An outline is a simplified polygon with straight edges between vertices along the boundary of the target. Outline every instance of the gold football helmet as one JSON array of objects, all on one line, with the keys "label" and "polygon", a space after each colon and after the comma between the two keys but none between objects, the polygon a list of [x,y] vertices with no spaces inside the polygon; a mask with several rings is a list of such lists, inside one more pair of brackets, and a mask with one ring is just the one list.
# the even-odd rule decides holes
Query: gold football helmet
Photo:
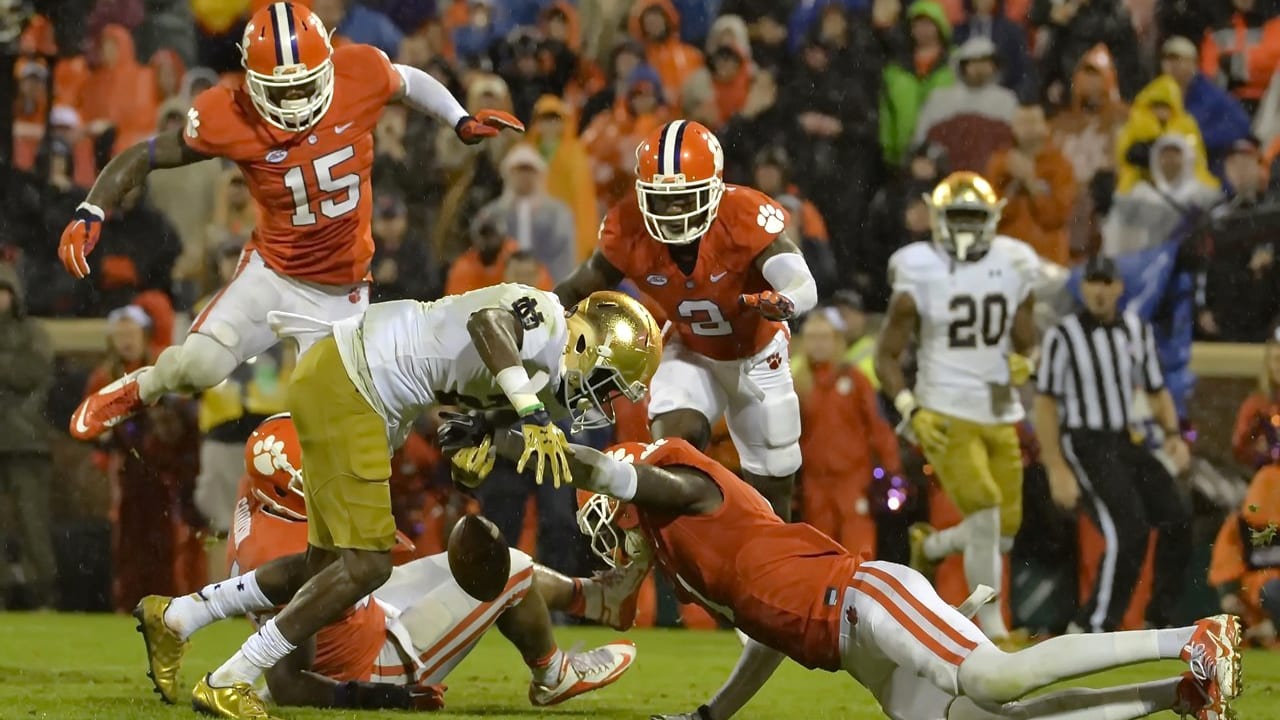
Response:
[{"label": "gold football helmet", "polygon": [[[611,401],[620,394],[637,403],[643,398],[650,380],[656,371],[662,352],[661,331],[652,315],[636,300],[618,291],[600,291],[592,294],[567,311],[568,341],[564,356],[565,364],[563,399],[573,419],[573,431],[610,425],[615,419]],[[592,417],[591,409],[599,411],[599,417]]]},{"label": "gold football helmet", "polygon": [[977,173],[963,171],[950,174],[939,183],[932,192],[924,198],[930,210],[931,227],[934,240],[950,255],[962,262],[977,260],[985,254],[995,236],[1005,201],[999,198],[988,181]]}]

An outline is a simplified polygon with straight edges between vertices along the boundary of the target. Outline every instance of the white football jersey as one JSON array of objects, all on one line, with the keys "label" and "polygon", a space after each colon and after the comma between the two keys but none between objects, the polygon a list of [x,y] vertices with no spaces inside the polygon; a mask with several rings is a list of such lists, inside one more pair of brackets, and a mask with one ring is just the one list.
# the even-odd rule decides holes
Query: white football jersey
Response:
[{"label": "white football jersey", "polygon": [[349,376],[365,398],[387,422],[389,439],[396,448],[405,440],[415,419],[430,406],[440,404],[457,405],[470,409],[486,409],[509,406],[508,399],[481,358],[466,326],[471,314],[490,307],[511,310],[524,328],[520,355],[531,378],[540,384],[539,396],[547,403],[561,382],[567,333],[563,307],[554,294],[518,284],[501,284],[427,303],[407,300],[371,304],[364,315],[334,323],[334,334]]},{"label": "white football jersey", "polygon": [[1018,240],[997,235],[984,257],[972,262],[958,262],[932,242],[916,242],[900,249],[890,258],[889,269],[894,293],[908,293],[915,301],[919,317],[917,358],[918,373],[914,391],[921,406],[938,412],[984,424],[1017,422],[1025,416],[1016,392],[1011,390],[1007,356],[1012,352],[1011,331],[1016,310],[1030,294],[1040,261],[1032,248]]}]

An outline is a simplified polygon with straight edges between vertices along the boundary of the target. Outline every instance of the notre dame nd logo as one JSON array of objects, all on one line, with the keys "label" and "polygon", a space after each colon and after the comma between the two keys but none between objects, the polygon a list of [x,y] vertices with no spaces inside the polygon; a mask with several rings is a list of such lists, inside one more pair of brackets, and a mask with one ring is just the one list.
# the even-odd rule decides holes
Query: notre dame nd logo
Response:
[{"label": "notre dame nd logo", "polygon": [[536,301],[531,297],[525,296],[512,303],[512,310],[523,329],[527,331],[532,330],[541,325],[544,320],[544,316],[538,310]]}]

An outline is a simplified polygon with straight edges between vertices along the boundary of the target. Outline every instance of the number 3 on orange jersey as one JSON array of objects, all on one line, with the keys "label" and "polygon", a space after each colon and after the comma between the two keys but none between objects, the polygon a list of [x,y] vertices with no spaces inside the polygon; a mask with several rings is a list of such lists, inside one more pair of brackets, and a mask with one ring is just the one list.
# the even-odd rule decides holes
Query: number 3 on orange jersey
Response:
[{"label": "number 3 on orange jersey", "polygon": [[723,336],[732,334],[733,328],[718,305],[713,301],[701,299],[685,299],[677,307],[680,317],[688,323],[695,334],[703,336]]}]

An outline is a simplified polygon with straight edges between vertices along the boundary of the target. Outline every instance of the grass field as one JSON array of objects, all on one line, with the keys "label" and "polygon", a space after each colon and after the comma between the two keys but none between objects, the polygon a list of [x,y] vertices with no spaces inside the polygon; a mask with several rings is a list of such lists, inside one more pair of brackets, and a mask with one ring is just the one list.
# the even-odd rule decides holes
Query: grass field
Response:
[{"label": "grass field", "polygon": [[[188,706],[166,707],[157,700],[145,675],[144,653],[130,617],[36,614],[0,614],[0,718],[7,720],[143,720],[196,717]],[[692,710],[717,687],[735,661],[738,645],[732,633],[649,630],[627,633],[639,647],[638,666],[614,686],[548,711],[531,708],[525,699],[527,676],[516,653],[492,632],[449,679],[448,709],[435,717],[499,720],[510,718],[610,718],[644,720],[652,712],[682,712]],[[788,663],[739,717],[750,719],[861,720],[881,717],[867,694],[847,675],[807,671]],[[1280,653],[1252,652],[1245,659],[1246,693],[1237,704],[1242,720],[1280,720]],[[233,651],[249,629],[246,623],[232,622],[210,628],[198,635],[188,656],[186,680],[194,684],[197,673],[212,668]],[[1173,675],[1181,669],[1176,662],[1132,668],[1089,679],[1088,685],[1119,684]],[[364,713],[286,709],[277,714],[290,720],[329,718],[405,718],[403,713]],[[598,629],[566,628],[558,632],[563,646],[579,641],[594,645],[615,635]]]}]

